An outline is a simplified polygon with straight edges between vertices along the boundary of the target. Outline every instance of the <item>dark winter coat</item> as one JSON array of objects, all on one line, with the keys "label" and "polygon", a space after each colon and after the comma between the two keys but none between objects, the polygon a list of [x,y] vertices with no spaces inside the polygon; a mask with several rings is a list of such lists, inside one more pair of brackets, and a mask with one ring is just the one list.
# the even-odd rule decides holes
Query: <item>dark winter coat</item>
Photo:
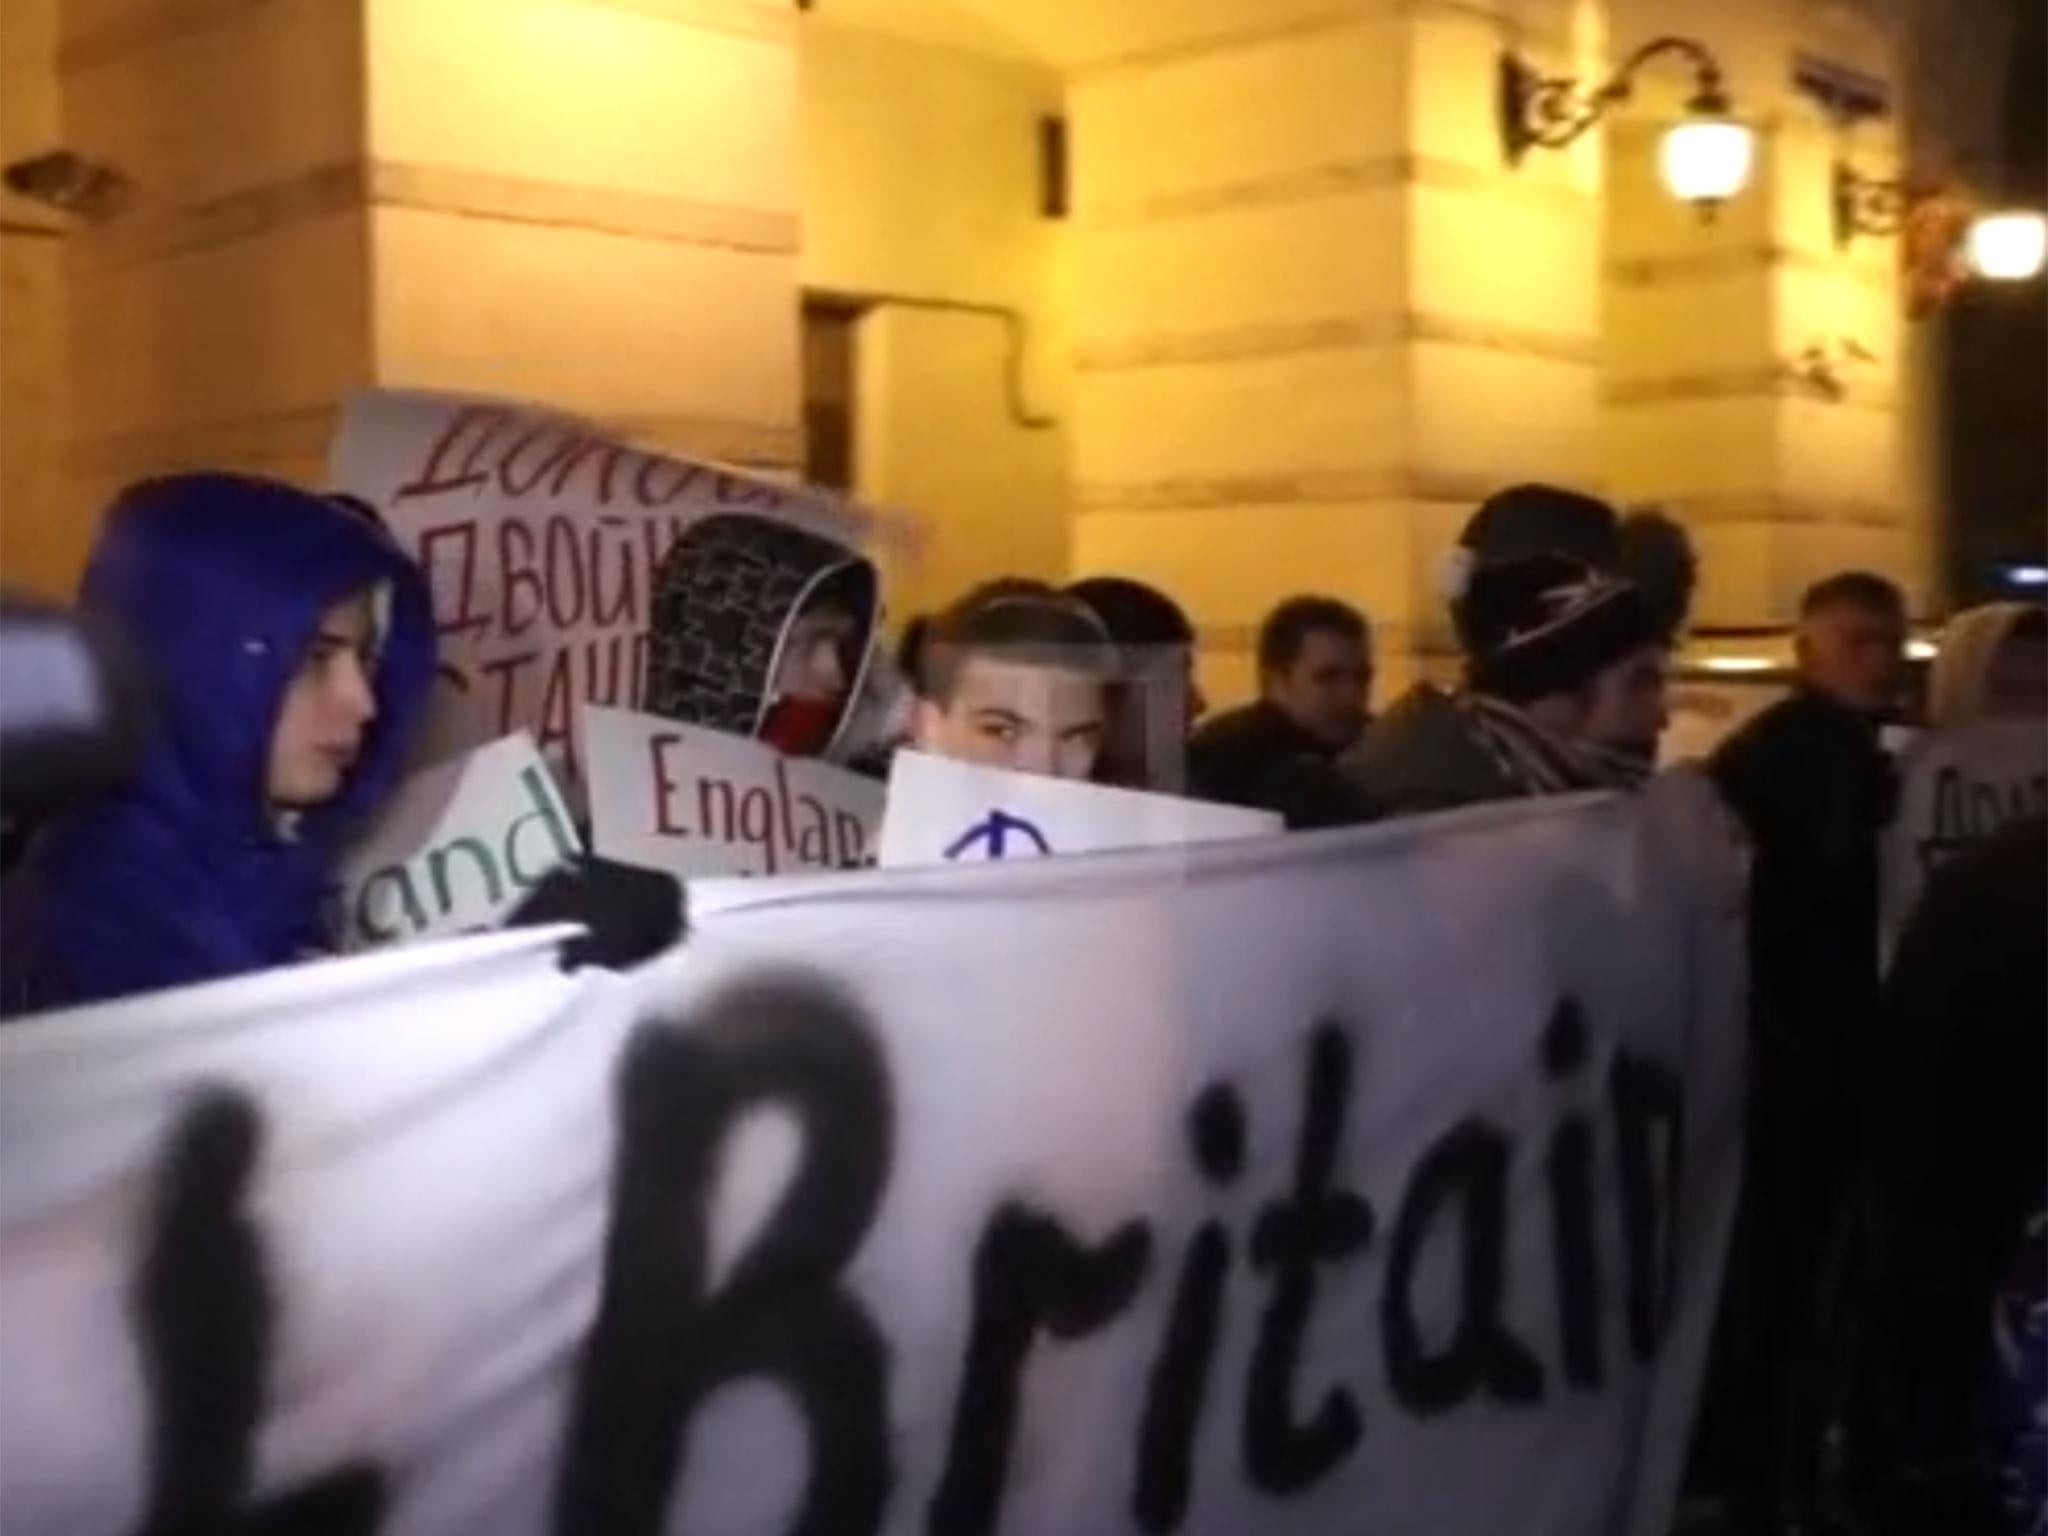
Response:
[{"label": "dark winter coat", "polygon": [[1187,745],[1187,790],[1197,798],[1280,813],[1290,829],[1312,829],[1352,824],[1369,819],[1369,804],[1334,767],[1338,751],[1300,727],[1279,707],[1263,700],[1204,721]]},{"label": "dark winter coat", "polygon": [[[271,481],[196,473],[146,482],[128,491],[110,512],[81,588],[81,605],[121,628],[149,669],[157,724],[130,784],[42,829],[7,885],[0,934],[0,992],[8,1013],[108,999],[279,966],[327,945],[321,918],[336,861],[348,837],[395,786],[433,677],[435,649],[428,590],[416,567],[379,526],[334,502]],[[338,796],[281,824],[265,795],[271,740],[286,692],[328,607],[377,583],[389,591],[389,622],[374,680],[378,710]]]}]

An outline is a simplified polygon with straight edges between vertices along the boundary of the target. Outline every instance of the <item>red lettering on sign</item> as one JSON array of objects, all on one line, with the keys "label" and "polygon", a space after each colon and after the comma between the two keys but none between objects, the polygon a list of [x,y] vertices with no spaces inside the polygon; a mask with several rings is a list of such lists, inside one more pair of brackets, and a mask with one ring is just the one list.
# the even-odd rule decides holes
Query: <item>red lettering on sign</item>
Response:
[{"label": "red lettering on sign", "polygon": [[[628,526],[624,518],[610,515],[598,518],[590,533],[587,565],[590,576],[592,622],[601,626],[623,623],[636,629],[640,627],[639,583]],[[608,611],[602,588],[603,559],[602,554],[603,535],[607,529],[620,535],[613,547],[617,556],[615,569],[619,578],[617,600]]]},{"label": "red lettering on sign", "polygon": [[574,782],[579,776],[572,736],[574,696],[572,668],[573,656],[569,648],[558,648],[550,660],[542,697],[536,739],[543,753],[548,753],[559,744],[570,779]]},{"label": "red lettering on sign", "polygon": [[[446,635],[487,627],[491,616],[474,613],[477,526],[473,519],[428,528],[420,535],[418,561],[429,582],[434,607],[437,634]],[[449,564],[443,557],[440,546],[451,538],[460,545],[453,562],[453,580],[443,576]],[[452,595],[452,613],[443,600]]]},{"label": "red lettering on sign", "polygon": [[[704,471],[701,466],[677,461],[659,455],[647,454],[643,458],[634,480],[634,494],[640,504],[650,509],[670,504],[680,497]],[[665,490],[656,491],[656,472],[663,469],[674,471],[675,477]]]},{"label": "red lettering on sign", "polygon": [[619,444],[601,437],[586,435],[575,441],[573,448],[562,456],[551,489],[553,496],[562,497],[572,477],[585,461],[595,455],[600,462],[596,478],[596,501],[599,506],[609,506],[612,500],[616,473],[621,459],[626,451]]},{"label": "red lettering on sign", "polygon": [[[566,423],[541,420],[534,423],[505,452],[499,463],[497,472],[499,485],[507,497],[518,498],[527,495],[558,465],[562,457],[573,448],[581,435]],[[552,431],[564,433],[563,440],[551,451],[540,456],[536,469],[521,482],[517,474],[519,462],[536,443],[544,441]]]},{"label": "red lettering on sign", "polygon": [[[633,700],[621,697],[621,685],[628,680],[623,662],[627,651],[627,635],[613,635],[607,638],[590,642],[584,646],[583,699],[589,703],[626,708],[633,708]],[[599,674],[600,654],[606,663],[601,684]]]},{"label": "red lettering on sign", "polygon": [[[417,477],[402,484],[393,495],[396,502],[419,496],[438,495],[482,485],[488,476],[479,466],[486,448],[514,417],[502,407],[468,406],[456,410],[430,450],[427,461]],[[460,444],[465,448],[458,470],[450,462]]]},{"label": "red lettering on sign", "polygon": [[[537,622],[543,611],[545,595],[536,560],[536,542],[532,528],[517,514],[508,514],[497,524],[497,542],[502,595],[502,632],[509,637],[521,636]],[[522,593],[528,601],[522,605]]]},{"label": "red lettering on sign", "polygon": [[501,686],[498,702],[496,734],[501,736],[510,733],[514,728],[518,676],[521,670],[538,660],[538,652],[529,651],[510,656],[497,658],[483,664],[479,670],[485,675],[500,678]]},{"label": "red lettering on sign", "polygon": [[[682,738],[678,733],[664,732],[650,738],[649,743],[655,791],[655,825],[657,832],[663,835],[688,838],[689,829],[671,816],[671,800],[681,783],[669,773],[666,758],[667,749],[681,746]],[[703,790],[700,783],[700,811]]]},{"label": "red lettering on sign", "polygon": [[766,482],[725,472],[718,472],[714,482],[713,497],[719,504],[736,508],[758,507],[767,510],[775,510],[787,500],[781,491]]},{"label": "red lettering on sign", "polygon": [[545,593],[549,619],[558,631],[567,631],[581,622],[587,609],[586,570],[575,524],[568,518],[559,514],[550,516],[546,523],[544,553]]}]

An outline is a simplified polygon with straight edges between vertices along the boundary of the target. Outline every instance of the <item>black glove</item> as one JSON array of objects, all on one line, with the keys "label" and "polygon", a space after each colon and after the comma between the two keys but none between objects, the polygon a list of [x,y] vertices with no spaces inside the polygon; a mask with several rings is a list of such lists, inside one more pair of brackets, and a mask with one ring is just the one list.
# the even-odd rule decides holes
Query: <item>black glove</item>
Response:
[{"label": "black glove", "polygon": [[686,903],[682,884],[671,875],[586,855],[547,874],[505,922],[507,927],[541,926],[567,922],[581,924],[587,931],[563,946],[560,963],[565,971],[592,964],[609,969],[627,969],[680,943],[686,932]]}]

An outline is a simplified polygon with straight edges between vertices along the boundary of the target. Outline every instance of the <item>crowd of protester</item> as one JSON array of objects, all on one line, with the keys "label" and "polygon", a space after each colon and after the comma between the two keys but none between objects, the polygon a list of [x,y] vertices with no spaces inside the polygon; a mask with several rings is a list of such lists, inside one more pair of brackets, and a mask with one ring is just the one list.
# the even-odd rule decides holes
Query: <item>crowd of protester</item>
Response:
[{"label": "crowd of protester", "polygon": [[[1896,793],[1883,728],[1899,721],[1909,616],[1897,587],[1853,571],[1818,582],[1800,604],[1795,686],[1721,745],[1706,767],[1753,846],[1750,924],[1752,1061],[1745,1185],[1695,1459],[1695,1488],[1731,1532],[1853,1529],[1963,1533],[2039,1528],[2041,1479],[2002,1487],[2000,1450],[2026,1445],[2039,1473],[2044,1049],[2044,821],[2026,818],[1936,875],[1887,975],[1879,969],[1878,848]],[[794,528],[774,533],[775,597],[732,605],[725,542],[761,534],[708,518],[679,543],[660,571],[641,708],[882,772],[898,745],[985,766],[1259,807],[1297,830],[1337,828],[1500,800],[1640,786],[1652,772],[1696,570],[1676,527],[1558,487],[1523,485],[1475,509],[1445,574],[1447,655],[1410,636],[1434,675],[1373,712],[1377,638],[1370,617],[1333,595],[1286,595],[1258,628],[1255,699],[1212,714],[1195,678],[1199,631],[1170,595],[1130,578],[992,580],[907,625],[885,655],[878,575],[866,560]],[[0,1003],[12,1014],[243,974],[321,953],[323,895],[342,847],[397,784],[436,669],[426,582],[370,508],[263,480],[196,473],[134,486],[109,512],[81,588],[81,609],[117,629],[151,676],[151,723],[127,777],[47,816],[9,871],[0,905]],[[1926,690],[1931,724],[2048,716],[2048,618],[2035,607],[2000,604],[1953,620]],[[2015,1413],[1994,1392],[1992,1305],[2016,1276],[2032,1291],[2025,1405]],[[878,668],[897,686],[872,739],[848,741],[849,715]]]}]

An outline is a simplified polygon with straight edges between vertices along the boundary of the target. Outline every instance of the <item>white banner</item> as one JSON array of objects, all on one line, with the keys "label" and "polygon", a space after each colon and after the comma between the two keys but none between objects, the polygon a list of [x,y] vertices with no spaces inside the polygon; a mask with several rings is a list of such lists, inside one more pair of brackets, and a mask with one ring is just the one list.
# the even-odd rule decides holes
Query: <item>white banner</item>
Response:
[{"label": "white banner", "polygon": [[812,760],[788,758],[759,742],[632,712],[588,706],[581,715],[581,749],[590,791],[593,849],[599,856],[687,877],[726,875],[761,875],[872,866],[885,793],[879,782]]},{"label": "white banner", "polygon": [[352,849],[340,869],[342,948],[352,950],[492,926],[508,915],[545,875],[581,852],[574,825],[547,766],[524,732],[412,776],[400,788],[365,838]]},{"label": "white banner", "polygon": [[880,865],[895,868],[951,862],[979,862],[1197,843],[1273,835],[1283,831],[1283,818],[1270,812],[983,767],[903,749],[893,756],[881,840]]},{"label": "white banner", "polygon": [[450,941],[12,1025],[0,1037],[0,1525],[12,1536],[122,1536],[138,1530],[314,1530],[406,1536],[752,1536],[1469,1533],[1664,1536],[1672,1514],[1738,1180],[1742,1063],[1739,872],[1703,786],[1667,780],[1638,798],[1539,803],[1355,832],[1031,864],[837,876],[795,896],[764,880],[639,974],[564,979],[518,935]]},{"label": "white banner", "polygon": [[777,484],[722,467],[628,446],[590,423],[539,407],[416,392],[365,392],[350,399],[330,455],[330,484],[373,505],[429,576],[439,639],[441,684],[427,755],[435,759],[526,728],[576,788],[581,784],[571,738],[576,707],[584,701],[637,708],[648,664],[647,641],[653,579],[669,549],[692,522],[719,510],[772,518],[857,548],[866,534],[861,513],[822,492]]},{"label": "white banner", "polygon": [[1901,763],[1899,810],[1883,846],[1883,912],[1887,942],[1893,942],[1916,906],[1927,877],[1940,863],[1990,836],[2008,821],[2048,813],[2048,730],[2040,721],[1988,720],[1924,735],[1909,749]]}]

